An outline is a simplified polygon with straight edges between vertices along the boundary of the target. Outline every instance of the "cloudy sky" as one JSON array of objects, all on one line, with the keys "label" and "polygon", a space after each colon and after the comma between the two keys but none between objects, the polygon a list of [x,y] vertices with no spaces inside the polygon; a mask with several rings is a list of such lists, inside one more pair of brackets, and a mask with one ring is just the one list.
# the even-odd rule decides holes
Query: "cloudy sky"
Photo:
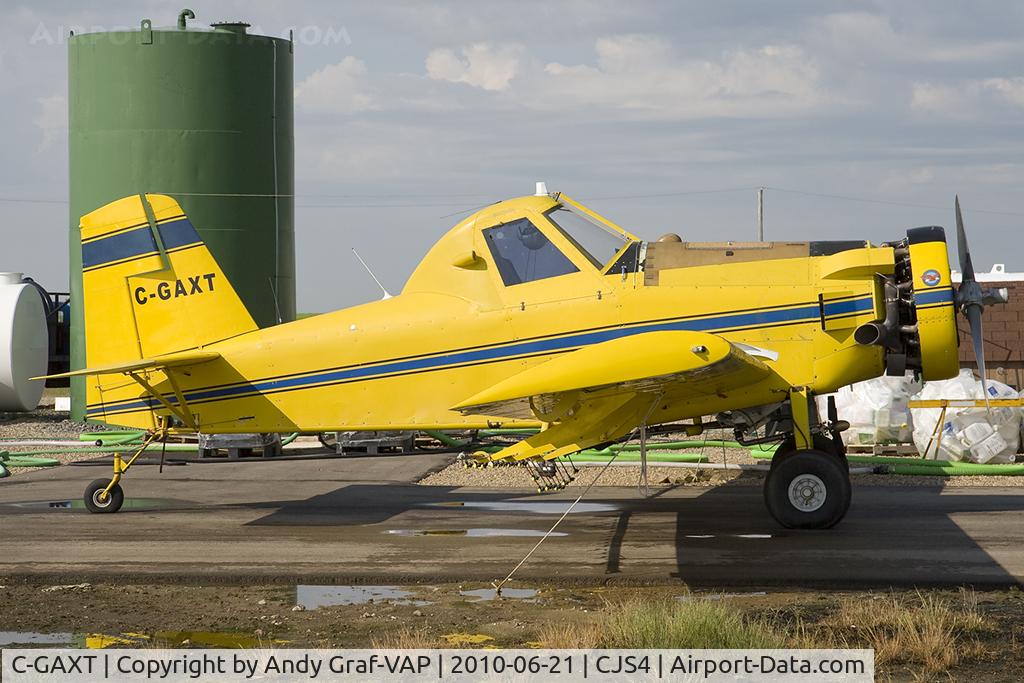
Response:
[{"label": "cloudy sky", "polygon": [[[978,269],[1003,261],[1010,270],[1024,271],[1024,200],[1024,4],[1003,2],[669,2],[580,0],[356,3],[296,0],[292,2],[195,2],[196,24],[242,18],[266,35],[295,34],[296,221],[299,310],[324,311],[378,297],[372,281],[356,267],[349,248],[355,247],[395,292],[432,242],[472,209],[498,199],[532,193],[534,180],[574,197],[645,238],[674,230],[688,240],[751,239],[755,233],[755,188],[766,185],[766,233],[769,239],[898,238],[908,226],[952,223],[953,194],[960,192]],[[0,209],[4,239],[0,269],[25,271],[54,290],[66,287],[67,175],[66,32],[134,26],[147,16],[157,25],[172,25],[183,2],[39,2],[6,8],[0,27],[0,135],[5,163],[0,168]]]}]

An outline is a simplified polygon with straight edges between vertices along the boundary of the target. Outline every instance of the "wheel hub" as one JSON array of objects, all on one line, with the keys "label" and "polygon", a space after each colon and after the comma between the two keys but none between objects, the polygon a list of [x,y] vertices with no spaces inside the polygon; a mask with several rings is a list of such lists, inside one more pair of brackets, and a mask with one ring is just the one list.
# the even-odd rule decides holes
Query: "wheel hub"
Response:
[{"label": "wheel hub", "polygon": [[826,486],[820,478],[812,474],[801,474],[793,479],[788,488],[788,495],[790,503],[798,510],[805,512],[814,512],[823,506],[827,497]]},{"label": "wheel hub", "polygon": [[104,493],[104,489],[99,489],[94,491],[92,497],[93,503],[98,507],[105,507],[112,501],[112,495]]}]

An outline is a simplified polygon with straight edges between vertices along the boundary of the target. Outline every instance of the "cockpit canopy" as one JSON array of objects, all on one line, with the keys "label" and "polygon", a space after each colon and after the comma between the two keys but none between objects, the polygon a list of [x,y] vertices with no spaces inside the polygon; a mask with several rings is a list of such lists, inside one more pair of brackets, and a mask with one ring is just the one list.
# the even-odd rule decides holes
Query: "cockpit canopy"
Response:
[{"label": "cockpit canopy", "polygon": [[513,287],[530,282],[590,271],[588,277],[604,274],[631,245],[638,243],[637,238],[563,195],[543,195],[509,200],[488,207],[458,225],[436,244],[411,277],[405,291],[448,291],[467,286],[466,281],[453,273],[452,268],[463,271],[496,271],[494,286]]}]

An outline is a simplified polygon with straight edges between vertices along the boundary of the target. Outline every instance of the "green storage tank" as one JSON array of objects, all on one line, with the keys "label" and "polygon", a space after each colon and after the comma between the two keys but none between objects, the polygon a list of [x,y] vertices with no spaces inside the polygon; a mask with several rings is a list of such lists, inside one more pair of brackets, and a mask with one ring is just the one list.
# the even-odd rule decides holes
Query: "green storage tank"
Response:
[{"label": "green storage tank", "polygon": [[[192,10],[182,10],[176,26],[155,29],[147,18],[139,29],[75,35],[69,40],[69,104],[71,368],[84,367],[85,351],[81,299],[81,258],[78,227],[80,216],[119,198],[141,192],[172,194],[195,225],[260,327],[295,319],[294,242],[293,44],[290,40],[247,34],[248,25],[240,22],[213,24],[209,30],[186,26]],[[84,379],[72,382],[72,419],[84,417]]]}]

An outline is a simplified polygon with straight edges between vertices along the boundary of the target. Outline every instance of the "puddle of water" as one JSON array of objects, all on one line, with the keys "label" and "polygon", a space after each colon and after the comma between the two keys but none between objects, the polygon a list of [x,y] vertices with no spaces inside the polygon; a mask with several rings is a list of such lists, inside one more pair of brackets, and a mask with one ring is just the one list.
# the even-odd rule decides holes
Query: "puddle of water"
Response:
[{"label": "puddle of water", "polygon": [[[747,539],[768,539],[773,538],[773,534],[733,534],[731,537]],[[694,534],[692,535],[686,535],[685,538],[696,539],[711,539],[716,537],[715,535],[703,534],[698,535]]]},{"label": "puddle of water", "polygon": [[727,593],[705,594],[696,594],[677,596],[676,599],[680,601],[705,600],[718,600],[747,597],[754,597],[767,595],[766,591],[757,591],[746,593]]},{"label": "puddle of water", "polygon": [[[571,502],[517,501],[466,501],[468,502],[438,503],[433,505],[438,506],[467,508],[508,512],[528,512],[542,514],[563,514],[570,506]],[[619,506],[603,503],[594,503],[580,502],[572,509],[572,513],[601,512],[608,512],[620,510]]]},{"label": "puddle of water", "polygon": [[308,609],[330,606],[366,604],[372,602],[384,602],[400,605],[426,606],[433,603],[423,600],[411,599],[415,592],[392,586],[332,585],[299,585],[296,589],[296,604]]},{"label": "puddle of water", "polygon": [[73,645],[74,635],[70,633],[46,633],[34,632],[0,631],[0,646],[21,646],[44,645]]},{"label": "puddle of water", "polygon": [[[59,510],[68,509],[85,510],[84,500],[79,499],[71,500],[49,501],[32,501],[0,504],[0,508],[9,507],[24,509],[50,509]],[[122,506],[122,510],[164,509],[174,507],[177,502],[166,499],[139,498],[130,498],[125,500]]]},{"label": "puddle of water", "polygon": [[530,602],[535,602],[534,598],[538,595],[538,590],[534,589],[516,588],[504,588],[502,589],[500,598],[496,598],[496,591],[493,587],[470,590],[466,590],[460,591],[460,595],[473,598],[477,601],[491,601],[496,599],[518,599]]},{"label": "puddle of water", "polygon": [[[401,536],[446,536],[469,537],[484,537],[488,538],[499,537],[542,537],[547,532],[540,530],[520,529],[484,528],[471,528],[469,529],[400,529],[388,530],[386,534]],[[567,532],[553,532],[549,536],[560,537],[568,536]]]}]

